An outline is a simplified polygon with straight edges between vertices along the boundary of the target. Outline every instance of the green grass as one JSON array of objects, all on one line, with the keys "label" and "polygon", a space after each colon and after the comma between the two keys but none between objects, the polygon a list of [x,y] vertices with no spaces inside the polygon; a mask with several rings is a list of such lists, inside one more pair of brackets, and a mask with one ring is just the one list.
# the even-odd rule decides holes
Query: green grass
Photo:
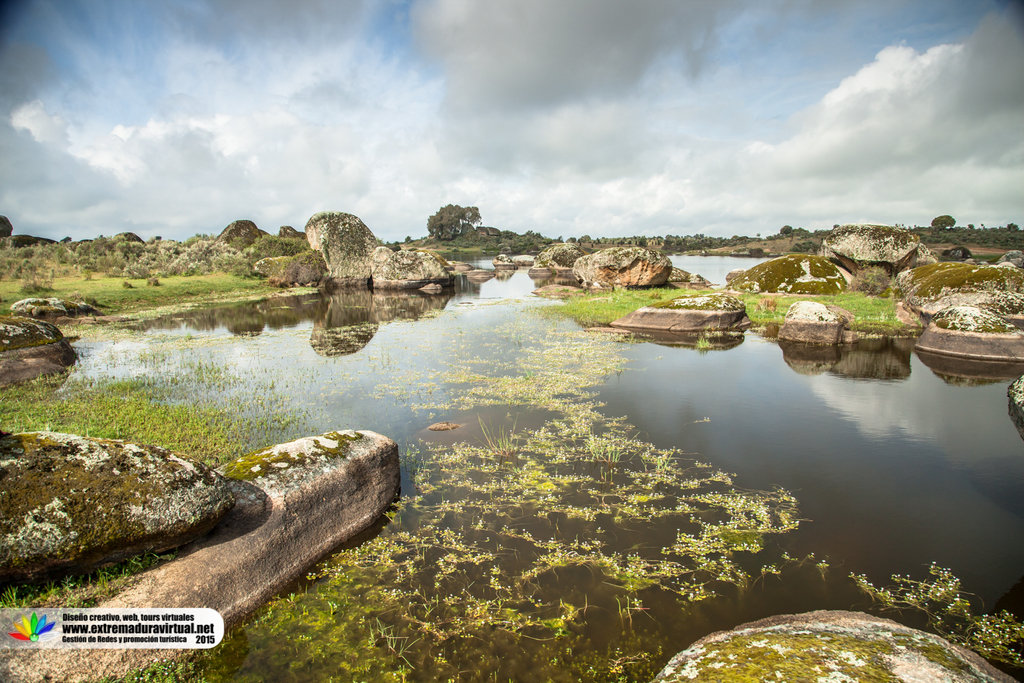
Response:
[{"label": "green grass", "polygon": [[[79,276],[55,278],[49,290],[27,293],[22,291],[22,280],[0,279],[0,313],[9,313],[11,303],[33,296],[42,298],[53,297],[93,301],[105,314],[118,315],[169,305],[186,303],[201,304],[279,291],[258,278],[244,278],[229,274],[216,274],[191,276],[175,276],[159,279],[160,286],[149,286],[146,279],[131,279],[97,276],[87,279]],[[129,290],[123,284],[126,280],[133,286]]]},{"label": "green grass", "polygon": [[59,392],[64,379],[52,377],[6,387],[0,405],[0,427],[12,433],[47,430],[98,438],[124,439],[162,446],[176,453],[213,466],[229,461],[244,452],[254,425],[251,420],[234,416],[231,412],[203,402],[170,403],[160,390],[136,380],[97,383],[77,386],[69,393]]}]

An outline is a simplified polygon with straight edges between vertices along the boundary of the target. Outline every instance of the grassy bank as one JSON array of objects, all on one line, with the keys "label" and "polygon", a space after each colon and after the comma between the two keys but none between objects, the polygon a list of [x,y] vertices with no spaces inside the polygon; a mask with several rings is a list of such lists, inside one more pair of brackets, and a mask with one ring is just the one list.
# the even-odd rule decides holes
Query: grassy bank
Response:
[{"label": "grassy bank", "polygon": [[[898,333],[906,329],[897,319],[894,299],[872,297],[858,293],[846,293],[833,296],[783,296],[755,294],[745,294],[738,297],[745,303],[748,316],[756,327],[774,323],[781,324],[790,305],[798,300],[815,300],[828,305],[836,305],[849,311],[857,317],[851,329],[865,332]],[[670,288],[645,290],[617,290],[610,293],[588,294],[567,299],[562,306],[552,306],[544,308],[545,314],[567,317],[586,327],[605,325],[641,307],[695,292]]]},{"label": "grassy bank", "polygon": [[[222,273],[204,275],[158,278],[159,285],[150,285],[148,279],[131,279],[96,276],[87,279],[80,276],[54,278],[46,287],[36,288],[28,287],[20,280],[0,280],[0,313],[9,313],[11,304],[24,298],[35,297],[45,298],[54,297],[91,302],[106,314],[122,315],[165,306],[185,304],[202,305],[280,291],[260,279]],[[125,287],[126,281],[131,287]]]}]

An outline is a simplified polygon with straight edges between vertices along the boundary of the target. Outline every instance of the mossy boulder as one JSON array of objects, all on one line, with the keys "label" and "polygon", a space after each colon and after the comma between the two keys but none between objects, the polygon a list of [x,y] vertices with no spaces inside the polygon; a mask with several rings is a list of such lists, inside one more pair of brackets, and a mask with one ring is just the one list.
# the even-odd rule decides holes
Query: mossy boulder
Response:
[{"label": "mossy boulder", "polygon": [[686,333],[705,330],[726,331],[746,330],[752,324],[747,316],[743,302],[733,296],[720,292],[708,294],[696,294],[683,296],[641,308],[625,316],[610,323],[611,327]]},{"label": "mossy boulder", "polygon": [[217,240],[223,242],[229,243],[237,248],[244,248],[249,246],[261,236],[270,234],[258,228],[255,223],[250,220],[243,219],[234,221],[225,228],[218,236]]},{"label": "mossy boulder", "polygon": [[1024,440],[1024,374],[1009,385],[1007,392],[1008,396],[1009,415],[1020,435]]},{"label": "mossy boulder", "polygon": [[11,222],[6,216],[0,215],[0,238],[6,237],[10,237],[13,233],[13,227]]},{"label": "mossy boulder", "polygon": [[26,381],[43,376],[62,373],[76,362],[77,354],[57,327],[47,322],[18,316],[0,316],[0,386]]},{"label": "mossy boulder", "polygon": [[255,273],[264,277],[270,277],[280,275],[286,265],[292,257],[284,256],[279,257],[268,257],[260,260],[253,264],[253,269]]},{"label": "mossy boulder", "polygon": [[292,487],[302,480],[316,477],[320,468],[332,466],[331,460],[346,457],[350,443],[361,439],[362,435],[352,430],[331,431],[317,436],[300,438],[294,441],[257,450],[238,458],[222,468],[223,475],[236,480],[249,481],[259,480],[259,486],[265,490],[269,487]]},{"label": "mossy boulder", "polygon": [[834,295],[845,291],[847,284],[845,278],[837,266],[823,256],[804,254],[789,254],[757,265],[745,271],[730,282],[730,287],[737,290],[756,293],[769,292],[815,295]]},{"label": "mossy boulder", "polygon": [[423,250],[404,250],[395,252],[386,247],[377,247],[373,254],[372,263],[372,286],[376,289],[418,289],[431,284],[450,287],[454,281],[447,269],[448,263],[436,253]]},{"label": "mossy boulder", "polygon": [[628,246],[605,249],[583,256],[576,260],[573,266],[573,274],[581,285],[588,288],[615,287],[642,287],[659,286],[665,284],[672,271],[672,265],[670,259],[660,252],[642,247]]},{"label": "mossy boulder", "polygon": [[71,318],[94,315],[102,315],[101,311],[88,303],[57,298],[27,298],[11,304],[11,312],[15,315],[24,316],[41,319],[54,319],[62,317]]},{"label": "mossy boulder", "polygon": [[843,334],[847,327],[847,321],[845,317],[830,309],[822,303],[810,301],[797,301],[790,306],[785,317],[784,323],[780,329],[778,337],[779,341],[832,345],[842,343]]},{"label": "mossy boulder", "polygon": [[661,683],[758,683],[771,680],[798,681],[887,681],[893,683],[919,683],[923,681],[948,681],[952,683],[1012,683],[1013,679],[997,670],[975,654],[938,636],[906,627],[889,620],[854,612],[820,611],[797,615],[783,615],[741,625],[730,631],[718,632],[703,638],[675,656],[654,680]]},{"label": "mossy boulder", "polygon": [[311,217],[304,228],[311,247],[322,254],[328,269],[329,276],[335,285],[342,286],[368,287],[372,276],[373,262],[373,254],[377,247],[377,240],[371,231],[358,217],[347,213],[330,211],[318,213]]},{"label": "mossy boulder", "polygon": [[989,265],[943,262],[919,267],[902,272],[896,278],[895,283],[904,301],[911,309],[928,317],[945,308],[962,305],[991,307],[1002,315],[1013,316],[1024,316],[1024,270]]},{"label": "mossy boulder", "polygon": [[864,265],[874,265],[881,266],[891,275],[916,265],[921,243],[919,237],[908,230],[891,226],[868,224],[849,224],[836,227],[823,239],[820,251],[821,256],[834,260],[852,273],[856,273]]},{"label": "mossy boulder", "polygon": [[235,501],[221,476],[201,464],[189,462],[160,447],[49,432],[31,432],[0,438],[0,582],[48,581],[69,574],[79,574],[147,552],[160,552],[180,546],[208,532],[229,510]]},{"label": "mossy boulder", "polygon": [[1001,362],[1024,362],[1024,332],[1005,319],[987,310],[974,306],[955,306],[941,310],[933,316],[930,323],[918,340],[916,347],[917,351],[977,360]]},{"label": "mossy boulder", "polygon": [[556,268],[571,269],[579,258],[586,254],[580,247],[575,244],[554,244],[541,251],[534,260],[534,267],[539,268]]}]

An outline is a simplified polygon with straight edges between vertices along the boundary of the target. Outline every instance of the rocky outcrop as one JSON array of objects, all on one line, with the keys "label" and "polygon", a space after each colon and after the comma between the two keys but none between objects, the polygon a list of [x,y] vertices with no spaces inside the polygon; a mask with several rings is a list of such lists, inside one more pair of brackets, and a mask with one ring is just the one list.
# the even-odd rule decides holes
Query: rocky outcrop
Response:
[{"label": "rocky outcrop", "polygon": [[752,323],[747,317],[744,304],[737,298],[721,292],[703,294],[682,296],[650,306],[646,306],[610,323],[611,327],[646,330],[653,330],[682,333],[706,330],[746,330]]},{"label": "rocky outcrop", "polygon": [[444,287],[453,285],[454,279],[447,269],[448,262],[435,253],[423,250],[404,250],[395,252],[386,247],[377,247],[373,254],[372,263],[372,285],[374,289],[419,289],[428,285],[435,284]]},{"label": "rocky outcrop", "polygon": [[661,683],[782,680],[789,681],[889,681],[896,683],[920,683],[926,681],[957,683],[1013,683],[1013,679],[994,668],[977,655],[938,636],[900,625],[893,621],[855,612],[835,611],[818,611],[796,615],[781,615],[741,625],[730,631],[719,631],[703,638],[675,656],[654,680]]},{"label": "rocky outcrop", "polygon": [[0,215],[0,238],[6,237],[10,237],[13,233],[13,227],[11,222],[6,216]]},{"label": "rocky outcrop", "polygon": [[534,260],[534,268],[540,268],[571,269],[577,260],[586,254],[580,247],[575,244],[555,244],[546,248],[539,253]]},{"label": "rocky outcrop", "polygon": [[237,248],[244,248],[249,246],[257,239],[261,236],[269,235],[268,233],[258,228],[251,220],[237,220],[228,225],[218,236],[218,241],[230,243]]},{"label": "rocky outcrop", "polygon": [[820,255],[833,261],[852,273],[856,273],[861,267],[869,265],[880,266],[891,276],[903,270],[921,265],[917,260],[929,257],[931,252],[922,252],[920,238],[908,230],[884,225],[855,224],[840,226],[832,230],[822,242]]},{"label": "rocky outcrop", "polygon": [[1008,388],[1007,393],[1008,395],[1009,415],[1020,435],[1024,440],[1024,374],[1015,380]]},{"label": "rocky outcrop", "polygon": [[968,305],[988,308],[1004,316],[1024,316],[1024,271],[1014,268],[962,263],[943,262],[920,267],[902,272],[896,277],[895,284],[905,303],[915,312],[928,318],[945,308],[953,306]]},{"label": "rocky outcrop", "polygon": [[533,266],[535,262],[534,257],[529,255],[519,255],[512,257],[512,261],[516,266],[518,268],[529,268]]},{"label": "rocky outcrop", "polygon": [[0,316],[0,386],[26,381],[43,376],[62,373],[77,361],[77,354],[57,327],[47,322],[16,316]]},{"label": "rocky outcrop", "polygon": [[942,310],[933,316],[928,326],[917,342],[916,349],[919,353],[923,352],[978,360],[1004,362],[1024,362],[1024,332],[1008,321],[989,311],[973,306],[954,306]]},{"label": "rocky outcrop", "polygon": [[[133,587],[99,606],[123,608],[144,607],[209,607],[221,613],[227,631],[287,586],[306,575],[310,568],[342,543],[371,528],[394,501],[400,483],[398,447],[391,439],[370,431],[340,430],[261,450],[236,460],[224,470],[241,478],[227,480],[238,502],[209,535],[181,550],[177,558],[140,575]],[[145,667],[158,657],[166,659],[170,650],[105,650],[26,649],[14,651],[0,659],[0,679],[26,682],[68,680],[86,670],[89,679],[120,678],[130,670]]]},{"label": "rocky outcrop", "polygon": [[515,270],[518,266],[513,261],[511,257],[504,253],[498,255],[492,260],[492,264],[496,270]]},{"label": "rocky outcrop", "polygon": [[825,295],[838,294],[846,289],[846,279],[837,267],[827,259],[821,256],[805,254],[789,254],[757,265],[745,271],[730,282],[730,288],[756,293],[769,292],[796,294]]},{"label": "rocky outcrop", "polygon": [[285,225],[279,227],[278,237],[288,239],[306,239],[306,235],[302,232],[295,230],[291,225]]},{"label": "rocky outcrop", "polygon": [[1024,252],[1017,250],[1012,250],[1005,253],[998,259],[997,264],[1002,263],[1010,263],[1018,268],[1024,268]]},{"label": "rocky outcrop", "polygon": [[72,318],[85,316],[102,315],[100,310],[84,302],[53,298],[29,298],[18,301],[11,305],[11,312],[15,315],[30,317],[40,319],[52,320],[63,317]]},{"label": "rocky outcrop", "polygon": [[809,301],[799,301],[792,304],[788,310],[778,336],[779,341],[832,345],[842,343],[843,334],[847,327],[847,321],[845,317],[831,310],[822,303]]},{"label": "rocky outcrop", "polygon": [[643,287],[664,285],[672,271],[671,260],[660,252],[642,247],[611,247],[583,256],[576,260],[573,266],[573,273],[578,281],[586,288],[617,287]]},{"label": "rocky outcrop", "polygon": [[333,285],[343,287],[368,287],[372,276],[373,254],[378,245],[374,235],[359,218],[351,214],[330,211],[316,214],[307,221],[305,232],[310,245],[323,255]]},{"label": "rocky outcrop", "polygon": [[0,437],[0,582],[48,581],[70,574],[80,574],[147,552],[162,552],[190,542],[209,531],[230,509],[235,500],[222,477],[201,464],[189,462],[160,447],[49,432],[36,432]]}]

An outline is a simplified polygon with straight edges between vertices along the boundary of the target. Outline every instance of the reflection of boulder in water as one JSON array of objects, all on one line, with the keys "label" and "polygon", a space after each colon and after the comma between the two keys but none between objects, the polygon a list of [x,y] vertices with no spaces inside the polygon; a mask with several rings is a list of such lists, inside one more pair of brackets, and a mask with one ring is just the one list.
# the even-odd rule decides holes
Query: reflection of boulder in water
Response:
[{"label": "reflection of boulder in water", "polygon": [[859,379],[900,380],[910,377],[911,372],[910,357],[914,339],[883,338],[860,340],[853,344],[829,346],[780,341],[779,345],[782,350],[784,360],[795,372],[805,375],[817,375],[827,372],[840,376]]},{"label": "reflection of boulder in water", "polygon": [[380,325],[373,323],[362,323],[346,326],[329,328],[323,327],[314,327],[311,334],[310,341],[311,346],[317,354],[328,357],[354,354],[361,350],[368,344],[375,334]]},{"label": "reflection of boulder in water", "polygon": [[495,269],[495,279],[502,281],[506,281],[513,277],[516,271],[514,265],[511,270],[507,269]]},{"label": "reflection of boulder in water", "polygon": [[1024,620],[1024,575],[1020,580],[1005,594],[997,601],[993,607],[992,613],[996,614],[1003,610],[1007,610],[1013,614],[1019,619]]},{"label": "reflection of boulder in water", "polygon": [[745,337],[742,332],[733,332],[687,333],[650,330],[637,330],[633,333],[659,345],[676,348],[689,348],[704,351],[733,349],[743,343]]},{"label": "reflection of boulder in water", "polygon": [[248,302],[231,306],[187,311],[142,322],[137,326],[140,330],[185,328],[200,331],[211,331],[224,327],[233,334],[250,336],[261,333],[265,329],[280,329],[297,325],[306,320],[316,319],[322,316],[326,306],[318,293],[304,295],[278,296],[255,302]]},{"label": "reflection of boulder in water", "polygon": [[916,350],[916,355],[934,374],[949,384],[959,386],[974,386],[1004,382],[1024,374],[1024,363],[973,360],[931,353],[924,351]]}]

